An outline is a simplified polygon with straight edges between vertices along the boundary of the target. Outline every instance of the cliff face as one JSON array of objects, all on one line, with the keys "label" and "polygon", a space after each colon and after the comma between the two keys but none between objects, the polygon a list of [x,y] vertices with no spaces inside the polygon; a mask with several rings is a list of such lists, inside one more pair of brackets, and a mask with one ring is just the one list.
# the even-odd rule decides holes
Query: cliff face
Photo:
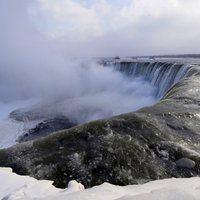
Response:
[{"label": "cliff face", "polygon": [[114,184],[123,185],[146,182],[151,180],[172,177],[188,177],[200,175],[200,89],[200,74],[196,68],[186,78],[178,83],[170,89],[160,102],[151,107],[146,107],[136,112],[121,115],[107,119],[92,122],[54,133],[44,138],[19,144],[8,149],[0,150],[0,166],[12,167],[14,171],[20,174],[28,174],[39,179],[47,179],[54,180],[55,186],[61,187],[65,187],[70,180],[75,179],[88,187],[102,183],[106,181]]}]

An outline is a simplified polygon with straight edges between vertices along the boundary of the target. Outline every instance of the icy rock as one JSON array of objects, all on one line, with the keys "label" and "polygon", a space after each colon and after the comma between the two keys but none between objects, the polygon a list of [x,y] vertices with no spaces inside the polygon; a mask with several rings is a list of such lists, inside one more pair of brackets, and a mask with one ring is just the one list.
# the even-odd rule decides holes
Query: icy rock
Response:
[{"label": "icy rock", "polygon": [[71,192],[81,191],[85,189],[84,186],[85,185],[81,185],[83,184],[77,182],[76,180],[73,180],[68,183],[68,187],[67,190]]},{"label": "icy rock", "polygon": [[177,162],[176,160],[176,165],[180,167],[190,168],[194,168],[196,164],[193,160],[186,158],[183,158],[179,159]]}]

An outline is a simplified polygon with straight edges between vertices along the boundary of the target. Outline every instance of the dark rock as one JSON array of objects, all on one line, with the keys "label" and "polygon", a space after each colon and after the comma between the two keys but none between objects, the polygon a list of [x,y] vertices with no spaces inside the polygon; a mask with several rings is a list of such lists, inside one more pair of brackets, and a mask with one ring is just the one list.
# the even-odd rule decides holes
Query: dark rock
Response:
[{"label": "dark rock", "polygon": [[195,163],[193,160],[186,158],[183,158],[179,159],[177,162],[176,160],[176,165],[180,167],[193,168],[194,168],[196,164]]},{"label": "dark rock", "polygon": [[32,113],[28,112],[24,112],[23,110],[19,109],[13,111],[9,114],[9,118],[13,119],[17,121],[24,122],[30,120],[34,120],[39,119],[34,117],[33,117]]},{"label": "dark rock", "polygon": [[36,139],[47,136],[48,135],[53,132],[64,129],[67,129],[72,127],[76,125],[76,123],[74,122],[72,122],[67,118],[63,116],[58,116],[55,118],[51,119],[47,119],[40,123],[36,125],[36,127],[29,130],[25,133],[19,137],[17,141],[19,142],[23,142]]}]

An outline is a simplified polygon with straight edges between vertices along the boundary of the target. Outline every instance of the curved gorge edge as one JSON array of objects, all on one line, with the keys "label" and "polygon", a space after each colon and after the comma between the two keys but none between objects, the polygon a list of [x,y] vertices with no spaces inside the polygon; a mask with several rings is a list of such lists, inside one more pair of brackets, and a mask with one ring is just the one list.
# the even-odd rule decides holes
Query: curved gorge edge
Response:
[{"label": "curved gorge edge", "polygon": [[[193,67],[184,79],[177,83],[171,88],[167,92],[160,101],[153,106],[143,108],[137,111],[124,114],[106,119],[94,121],[65,130],[56,132],[44,138],[19,144],[7,149],[0,150],[0,166],[5,167],[12,167],[14,171],[20,174],[27,174],[39,179],[47,179],[54,180],[57,187],[65,187],[69,180],[74,179],[83,183],[87,188],[108,181],[113,184],[124,185],[136,183],[141,183],[156,179],[174,177],[188,177],[200,175],[200,141],[199,134],[200,126],[194,127],[190,124],[198,124],[200,120],[200,94],[196,93],[200,90],[200,73],[198,68]],[[190,163],[195,163],[191,168],[187,167],[189,162],[180,166],[181,159],[188,159]]]},{"label": "curved gorge edge", "polygon": [[[191,67],[189,63],[184,63],[157,61],[145,61],[145,62],[122,60],[112,60],[110,61],[105,61],[104,63],[100,63],[100,65],[106,67],[110,67],[114,69],[114,71],[118,71],[131,81],[132,79],[139,78],[140,81],[150,84],[152,94],[151,95],[154,99],[154,103],[158,101],[166,92],[168,90],[178,81],[182,79],[190,70],[191,72]],[[70,116],[66,116],[53,109],[51,112],[52,105],[48,107],[47,105],[42,105],[37,108],[37,104],[36,107],[30,108],[18,109],[13,111],[9,114],[9,118],[22,122],[40,120],[41,122],[37,124],[34,128],[30,129],[24,130],[23,134],[18,137],[17,142],[23,142],[27,141],[41,138],[46,136],[53,132],[69,128],[75,126],[79,124],[83,124],[68,118]],[[63,123],[58,122],[63,120]],[[111,117],[110,115],[106,118]]]}]

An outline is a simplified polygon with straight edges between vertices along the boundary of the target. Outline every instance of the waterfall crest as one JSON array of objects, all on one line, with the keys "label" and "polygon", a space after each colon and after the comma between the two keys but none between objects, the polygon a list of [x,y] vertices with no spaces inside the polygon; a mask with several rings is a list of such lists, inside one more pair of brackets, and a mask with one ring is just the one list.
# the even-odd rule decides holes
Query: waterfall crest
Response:
[{"label": "waterfall crest", "polygon": [[160,98],[161,97],[168,91],[168,89],[183,78],[191,68],[191,64],[170,63],[166,62],[137,62],[124,61],[120,62],[117,62],[113,63],[114,69],[119,71],[123,73],[129,77],[134,77],[132,78],[140,77],[148,82],[153,86],[155,87],[155,96]]}]

